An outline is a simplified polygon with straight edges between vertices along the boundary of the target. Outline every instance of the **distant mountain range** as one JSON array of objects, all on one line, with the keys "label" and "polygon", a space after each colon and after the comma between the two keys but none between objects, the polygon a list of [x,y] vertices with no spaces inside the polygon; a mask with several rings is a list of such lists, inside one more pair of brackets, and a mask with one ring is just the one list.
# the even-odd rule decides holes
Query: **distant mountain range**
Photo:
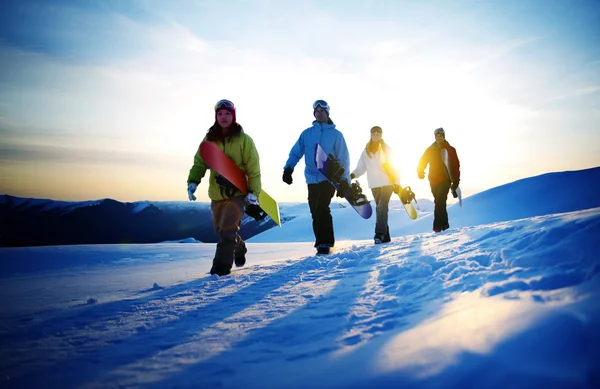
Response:
[{"label": "distant mountain range", "polygon": [[[134,243],[151,243],[194,239],[208,243],[217,241],[213,229],[210,203],[172,202],[153,202],[145,201],[126,203],[108,199],[78,202],[69,202],[44,199],[29,199],[0,194],[0,246],[30,246],[53,245]],[[271,219],[258,222],[244,215],[240,232],[244,240],[276,225]]]},{"label": "distant mountain range", "polygon": [[[107,199],[77,202],[21,198],[8,195],[0,195],[0,246],[23,246],[97,244],[181,242],[198,241],[212,244],[218,240],[213,231],[210,203],[180,201],[166,202],[141,201],[128,203]],[[465,198],[464,208],[448,207],[453,228],[553,213],[567,212],[600,206],[600,198],[597,192],[597,184],[600,180],[600,167],[581,170],[549,173],[512,182]],[[297,218],[301,226],[292,223],[262,235],[252,241],[282,241],[293,230],[299,228],[307,231],[302,239],[311,241],[312,237],[308,204],[304,202],[294,203],[280,203],[282,225]],[[430,231],[433,203],[428,199],[419,199],[419,219],[413,221],[404,216],[390,219],[390,230],[395,236]],[[243,239],[249,239],[277,225],[270,219],[259,222],[245,215],[243,219],[240,234]],[[334,218],[334,223],[353,223],[358,237],[339,235],[340,239],[364,239],[364,228],[371,230],[375,219],[364,221],[351,212],[351,220],[338,217]],[[344,201],[338,202],[331,203],[333,213],[337,207],[344,208],[349,205]],[[392,200],[389,209],[401,209],[402,205],[398,200]]]}]

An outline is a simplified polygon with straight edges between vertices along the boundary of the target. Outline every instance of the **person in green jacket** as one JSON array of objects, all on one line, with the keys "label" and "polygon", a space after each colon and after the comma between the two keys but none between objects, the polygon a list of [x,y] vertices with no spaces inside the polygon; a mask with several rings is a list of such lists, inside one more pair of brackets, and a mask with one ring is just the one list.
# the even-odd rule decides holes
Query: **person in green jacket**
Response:
[{"label": "person in green jacket", "polygon": [[[244,212],[251,213],[249,209],[258,209],[258,196],[261,191],[261,178],[259,156],[253,140],[236,121],[236,108],[232,102],[224,99],[217,102],[215,106],[215,122],[209,129],[203,140],[215,143],[247,175],[249,192],[247,196],[227,180],[211,169],[209,180],[208,196],[211,201],[211,208],[215,233],[219,237],[210,274],[216,274],[220,276],[229,274],[234,263],[238,268],[246,263],[245,255],[247,251],[245,243],[238,234]],[[202,158],[198,149],[194,157],[194,162],[187,179],[189,201],[196,201],[194,193],[209,167]]]}]

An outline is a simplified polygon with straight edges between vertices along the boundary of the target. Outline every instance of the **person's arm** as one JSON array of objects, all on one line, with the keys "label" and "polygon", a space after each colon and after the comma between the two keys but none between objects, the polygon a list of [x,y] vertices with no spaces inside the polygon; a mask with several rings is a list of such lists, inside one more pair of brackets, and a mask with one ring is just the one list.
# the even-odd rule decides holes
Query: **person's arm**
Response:
[{"label": "person's arm", "polygon": [[419,161],[417,168],[417,174],[420,179],[424,179],[424,173],[425,169],[429,163],[429,149],[426,149]]},{"label": "person's arm", "polygon": [[387,144],[383,149],[385,156],[385,162],[382,167],[388,176],[390,180],[392,185],[394,185],[396,191],[396,187],[401,185],[400,177],[400,173],[398,169],[397,170],[393,163],[394,161],[393,150]]},{"label": "person's arm", "polygon": [[335,157],[339,160],[340,164],[344,169],[344,173],[342,179],[346,181],[350,181],[350,163],[349,152],[344,138],[341,132],[339,136],[335,141],[334,146]]},{"label": "person's arm", "polygon": [[366,170],[366,163],[365,161],[367,157],[366,155],[366,151],[364,149],[360,157],[356,167],[351,173],[351,177],[357,178],[365,174]]},{"label": "person's arm", "polygon": [[250,136],[246,135],[244,140],[244,144],[242,148],[243,152],[242,159],[246,166],[246,173],[248,180],[248,190],[258,197],[262,189],[261,186],[261,182],[260,161],[258,152],[254,142]]},{"label": "person's arm", "polygon": [[452,176],[453,174],[452,180],[455,181],[460,181],[460,162],[455,148],[453,146],[450,153],[449,154],[450,160],[450,164],[452,168]]},{"label": "person's arm", "polygon": [[[208,165],[205,163],[200,154],[200,147],[198,147],[194,159],[193,165],[190,170],[188,175],[187,184],[193,182],[197,184],[201,184],[200,183],[205,174],[208,169]],[[203,142],[207,140],[204,138]]]},{"label": "person's arm", "polygon": [[284,166],[284,169],[289,168],[294,169],[296,165],[299,161],[304,155],[304,131],[300,136],[297,141],[292,148],[289,154],[289,158]]}]

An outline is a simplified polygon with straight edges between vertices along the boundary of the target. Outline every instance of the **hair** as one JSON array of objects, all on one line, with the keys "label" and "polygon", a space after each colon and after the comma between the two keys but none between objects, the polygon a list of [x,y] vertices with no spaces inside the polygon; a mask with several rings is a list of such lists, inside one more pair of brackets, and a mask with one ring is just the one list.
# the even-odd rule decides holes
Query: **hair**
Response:
[{"label": "hair", "polygon": [[[219,142],[224,143],[225,137],[223,133],[222,128],[216,120],[215,123],[211,126],[207,132],[206,139],[212,142]],[[242,126],[239,123],[235,122],[231,124],[229,136],[236,136],[240,134],[242,130]]]},{"label": "hair", "polygon": [[[377,143],[381,146],[384,152],[387,153],[387,145],[383,139],[380,139]],[[372,154],[370,150],[369,149],[369,145],[373,142],[370,140],[368,141],[365,147],[367,154],[367,155],[370,159],[372,156]]]}]

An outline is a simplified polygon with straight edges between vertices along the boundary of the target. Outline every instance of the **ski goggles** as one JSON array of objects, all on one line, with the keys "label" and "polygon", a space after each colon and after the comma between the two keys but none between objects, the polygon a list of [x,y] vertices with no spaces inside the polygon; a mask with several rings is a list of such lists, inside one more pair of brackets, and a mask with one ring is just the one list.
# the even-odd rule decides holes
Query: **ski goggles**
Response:
[{"label": "ski goggles", "polygon": [[434,131],[434,136],[438,135],[439,134],[444,135],[445,137],[445,132],[443,128],[440,127],[435,130]]},{"label": "ski goggles", "polygon": [[230,101],[226,99],[221,99],[223,100],[219,100],[215,105],[214,109],[217,111],[221,109],[235,110],[235,108],[234,104]]},{"label": "ski goggles", "polygon": [[330,108],[327,102],[323,100],[316,100],[313,104],[313,110],[314,110],[319,107],[320,107],[328,112],[329,112]]}]

